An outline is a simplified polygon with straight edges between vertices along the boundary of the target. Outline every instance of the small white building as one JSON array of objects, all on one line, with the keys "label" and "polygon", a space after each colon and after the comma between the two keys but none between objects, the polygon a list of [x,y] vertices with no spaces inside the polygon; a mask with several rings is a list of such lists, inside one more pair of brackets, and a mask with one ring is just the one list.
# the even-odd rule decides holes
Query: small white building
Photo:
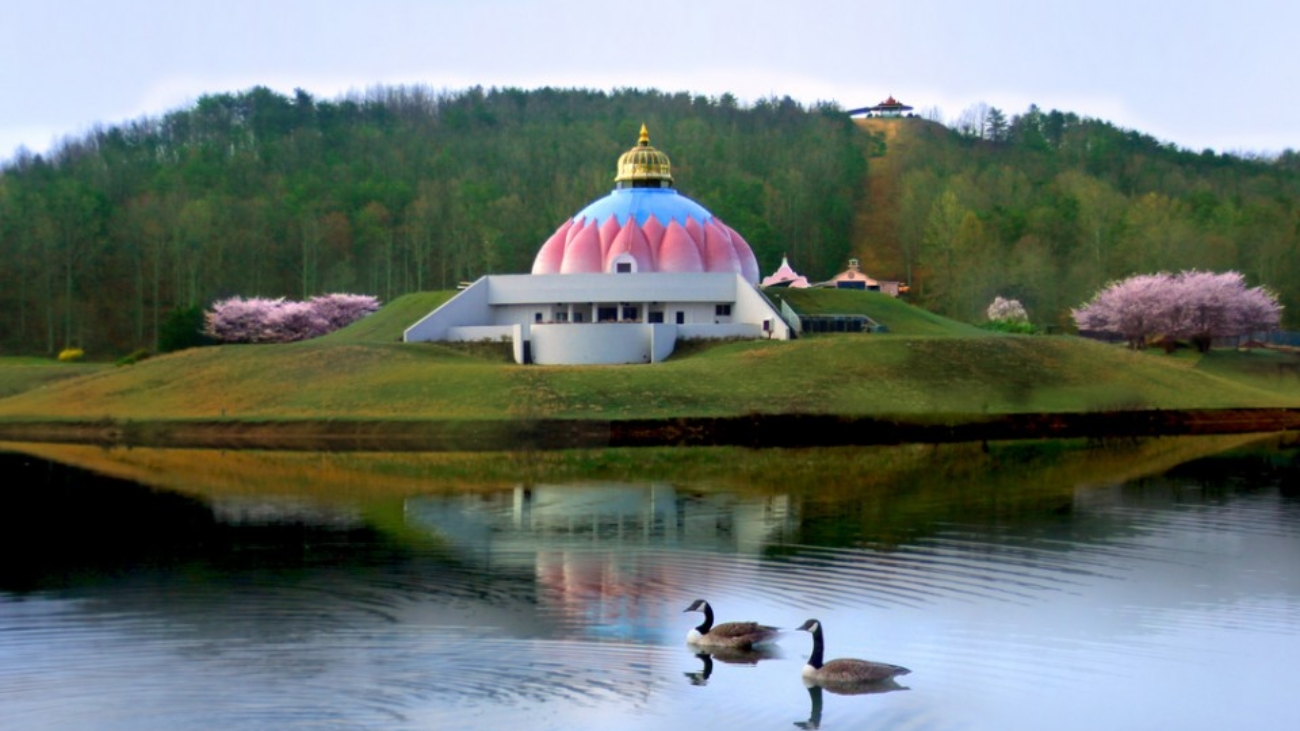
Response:
[{"label": "small white building", "polygon": [[744,239],[697,203],[674,191],[667,155],[650,146],[644,125],[639,144],[620,158],[615,190],[566,221],[541,247],[530,274],[484,276],[405,331],[404,341],[511,341],[517,363],[578,364],[654,363],[669,357],[678,340],[745,338],[789,339],[793,330],[758,288],[758,263]]}]

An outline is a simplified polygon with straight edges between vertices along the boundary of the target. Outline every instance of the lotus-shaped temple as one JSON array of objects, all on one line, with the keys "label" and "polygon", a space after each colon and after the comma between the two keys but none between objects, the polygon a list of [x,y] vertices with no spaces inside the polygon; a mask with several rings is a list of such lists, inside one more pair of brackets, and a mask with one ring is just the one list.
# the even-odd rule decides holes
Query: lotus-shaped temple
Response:
[{"label": "lotus-shaped temple", "polygon": [[511,340],[517,362],[545,364],[646,363],[666,359],[680,339],[764,338],[789,339],[791,328],[758,288],[759,266],[750,246],[741,235],[696,202],[674,190],[669,156],[650,145],[648,132],[643,125],[638,144],[619,158],[614,190],[563,222],[539,249],[530,274],[484,276],[404,332],[405,341]]}]

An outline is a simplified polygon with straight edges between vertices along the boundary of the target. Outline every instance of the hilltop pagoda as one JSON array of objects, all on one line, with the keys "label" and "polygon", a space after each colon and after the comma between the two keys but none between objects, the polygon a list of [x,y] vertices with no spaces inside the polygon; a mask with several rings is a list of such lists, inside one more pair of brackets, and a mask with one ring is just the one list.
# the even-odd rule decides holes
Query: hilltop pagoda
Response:
[{"label": "hilltop pagoda", "polygon": [[915,108],[898,101],[891,94],[885,101],[873,106],[855,109],[848,112],[851,116],[864,114],[868,116],[895,117],[900,117],[911,112]]}]

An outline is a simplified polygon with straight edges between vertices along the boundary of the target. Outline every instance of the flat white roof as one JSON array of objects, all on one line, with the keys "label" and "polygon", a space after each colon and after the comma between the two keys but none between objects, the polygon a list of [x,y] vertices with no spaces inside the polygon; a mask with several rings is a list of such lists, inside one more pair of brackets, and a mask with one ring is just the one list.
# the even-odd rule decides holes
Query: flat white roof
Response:
[{"label": "flat white roof", "polygon": [[657,273],[624,273],[492,275],[489,279],[488,301],[490,305],[512,305],[537,303],[654,301],[659,302],[734,302],[741,276],[734,273]]}]

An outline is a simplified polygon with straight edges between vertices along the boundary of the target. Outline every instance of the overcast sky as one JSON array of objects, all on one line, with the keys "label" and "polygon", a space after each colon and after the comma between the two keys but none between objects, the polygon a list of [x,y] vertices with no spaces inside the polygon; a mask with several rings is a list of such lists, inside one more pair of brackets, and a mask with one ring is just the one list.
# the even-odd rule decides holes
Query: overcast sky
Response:
[{"label": "overcast sky", "polygon": [[471,86],[646,88],[717,95],[730,91],[745,102],[785,94],[805,103],[831,99],[848,108],[873,104],[891,94],[919,109],[939,108],[947,121],[980,101],[1015,115],[1032,103],[1113,122],[1189,149],[1271,153],[1300,146],[1300,3],[1293,0],[966,0],[806,0],[779,2],[759,0],[464,0],[246,0],[146,2],[141,0],[4,0],[0,14],[0,160],[9,160],[20,145],[41,153],[66,136],[80,136],[96,124],[113,124],[183,108],[202,95],[265,86],[287,94],[300,87],[324,99],[377,84],[421,84],[450,91]]}]

